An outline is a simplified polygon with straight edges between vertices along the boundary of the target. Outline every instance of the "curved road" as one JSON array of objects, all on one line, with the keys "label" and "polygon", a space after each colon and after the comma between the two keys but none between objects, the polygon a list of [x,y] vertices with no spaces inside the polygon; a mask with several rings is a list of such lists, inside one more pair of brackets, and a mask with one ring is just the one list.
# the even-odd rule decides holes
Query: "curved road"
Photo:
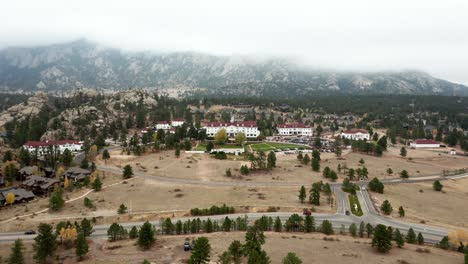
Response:
[{"label": "curved road", "polygon": [[[344,193],[341,189],[341,184],[332,184],[332,188],[336,198],[337,210],[336,214],[313,214],[317,226],[324,220],[328,220],[332,222],[333,227],[336,233],[344,226],[347,232],[349,226],[353,223],[359,225],[362,221],[373,225],[382,224],[400,229],[405,234],[409,228],[413,228],[416,233],[421,232],[428,243],[438,243],[449,231],[443,228],[420,224],[405,222],[381,216],[375,209],[367,191],[367,181],[357,183],[361,188],[357,193],[364,215],[360,217],[352,215],[346,215],[345,211],[351,212],[347,193]],[[211,186],[239,186],[243,187],[266,186],[293,186],[308,185],[311,183],[257,182],[213,181],[205,181],[193,179],[187,179],[153,175],[137,171],[135,171],[134,176],[166,183],[185,184]],[[213,220],[221,221],[227,216],[232,219],[239,217],[247,216],[249,221],[253,221],[263,216],[281,217],[283,224],[292,213],[290,212],[274,212],[272,213],[256,213],[204,216],[199,218],[203,220],[209,218]],[[460,175],[443,177],[444,176],[427,176],[413,177],[409,179],[392,179],[382,180],[386,184],[391,184],[453,179],[463,178],[468,177],[468,173]],[[22,232],[12,232],[8,233],[0,233],[0,242],[10,242],[20,238],[26,240],[33,239],[36,235],[26,235]],[[92,237],[106,237],[109,225],[96,225]],[[116,167],[99,165],[98,169],[103,171],[120,174],[122,173],[122,169]],[[129,222],[120,224],[129,229],[133,226],[140,226],[144,222]],[[174,218],[172,221],[194,219],[197,217],[186,217],[182,218]],[[83,154],[80,154],[75,157],[75,161],[79,163],[83,159]],[[160,224],[158,220],[150,222],[159,228]]]}]

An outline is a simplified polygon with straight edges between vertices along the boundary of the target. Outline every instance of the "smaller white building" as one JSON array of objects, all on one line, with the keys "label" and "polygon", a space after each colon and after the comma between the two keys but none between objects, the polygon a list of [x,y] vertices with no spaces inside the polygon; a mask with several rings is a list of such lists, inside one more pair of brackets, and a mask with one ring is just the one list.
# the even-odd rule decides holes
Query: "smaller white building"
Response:
[{"label": "smaller white building", "polygon": [[292,123],[290,124],[281,124],[277,126],[278,132],[278,134],[283,136],[296,135],[308,136],[312,136],[313,132],[312,133],[312,128],[300,123]]},{"label": "smaller white building", "polygon": [[163,130],[167,130],[171,129],[171,126],[168,121],[157,121],[156,126],[155,125],[156,130],[162,129]]},{"label": "smaller white building", "polygon": [[184,119],[178,118],[180,119],[175,119],[171,121],[171,126],[174,127],[178,127],[183,125],[185,121]]},{"label": "smaller white building", "polygon": [[344,139],[357,140],[369,140],[370,138],[369,132],[367,130],[357,129],[355,130],[349,130],[341,132],[340,136]]},{"label": "smaller white building", "polygon": [[410,143],[410,147],[413,148],[438,148],[440,147],[440,143],[430,139],[416,139],[415,141]]}]

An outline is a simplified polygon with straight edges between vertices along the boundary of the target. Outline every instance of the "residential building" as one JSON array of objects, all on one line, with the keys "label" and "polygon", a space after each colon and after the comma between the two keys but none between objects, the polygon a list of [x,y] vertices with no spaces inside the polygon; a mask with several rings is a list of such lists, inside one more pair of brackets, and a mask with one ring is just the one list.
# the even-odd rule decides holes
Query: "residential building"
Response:
[{"label": "residential building", "polygon": [[208,137],[214,137],[218,131],[224,128],[228,136],[232,138],[236,136],[240,132],[244,133],[247,138],[255,138],[259,136],[260,132],[255,121],[243,121],[239,122],[209,122],[203,127],[206,131]]},{"label": "residential building", "polygon": [[292,123],[290,124],[281,124],[277,126],[278,132],[278,134],[283,136],[296,135],[308,136],[312,136],[313,132],[312,133],[312,128],[300,123]]},{"label": "residential building", "polygon": [[83,142],[76,141],[72,140],[56,140],[52,141],[30,141],[26,142],[23,146],[23,148],[27,150],[31,153],[33,153],[37,150],[38,155],[44,155],[52,146],[52,148],[60,153],[62,153],[67,149],[74,153],[78,152],[83,150]]},{"label": "residential building", "polygon": [[357,130],[350,130],[342,131],[340,135],[342,139],[359,140],[366,140],[366,141],[370,139],[370,136],[368,131],[360,129],[355,129]]},{"label": "residential building", "polygon": [[180,118],[176,119],[175,119],[171,121],[171,126],[174,127],[178,127],[183,125],[185,121],[184,119]]},{"label": "residential building", "polygon": [[172,127],[171,126],[168,121],[157,121],[156,126],[156,130],[162,129],[163,130],[168,130]]},{"label": "residential building", "polygon": [[12,189],[2,190],[0,192],[0,203],[3,204],[7,201],[6,200],[8,193],[12,193],[16,196],[15,197],[14,203],[17,203],[28,202],[34,199],[35,197],[34,193],[30,191],[26,190],[22,188],[10,188]]},{"label": "residential building", "polygon": [[415,141],[410,143],[410,147],[413,148],[438,148],[440,147],[440,143],[430,139],[416,139]]},{"label": "residential building", "polygon": [[62,176],[63,178],[67,177],[70,180],[75,183],[84,181],[85,179],[91,175],[91,171],[86,169],[84,169],[77,167],[72,167],[65,171],[65,172]]}]

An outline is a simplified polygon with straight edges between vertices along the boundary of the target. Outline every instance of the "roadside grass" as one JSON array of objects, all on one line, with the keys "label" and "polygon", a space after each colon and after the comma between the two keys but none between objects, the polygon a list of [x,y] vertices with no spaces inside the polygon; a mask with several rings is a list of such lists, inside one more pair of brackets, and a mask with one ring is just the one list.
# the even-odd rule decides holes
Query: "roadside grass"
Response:
[{"label": "roadside grass", "polygon": [[[351,210],[352,213],[357,216],[361,216],[363,215],[363,211],[362,211],[360,203],[358,198],[357,195],[351,195],[351,194],[347,197],[349,197],[349,201]],[[357,205],[357,210],[355,209],[355,205]]]}]

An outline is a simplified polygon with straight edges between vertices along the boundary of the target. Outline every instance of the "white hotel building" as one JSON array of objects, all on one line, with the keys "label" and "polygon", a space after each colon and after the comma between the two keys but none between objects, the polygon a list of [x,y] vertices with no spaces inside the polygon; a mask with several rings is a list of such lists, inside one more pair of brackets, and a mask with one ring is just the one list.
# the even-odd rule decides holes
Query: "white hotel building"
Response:
[{"label": "white hotel building", "polygon": [[312,128],[300,123],[293,123],[289,124],[281,124],[277,126],[278,132],[279,135],[284,136],[297,135],[308,136],[312,136],[313,134]]},{"label": "white hotel building", "polygon": [[370,139],[370,135],[368,131],[366,130],[359,129],[355,130],[349,130],[341,132],[341,138],[345,139],[356,140],[366,140],[366,141]]},{"label": "white hotel building", "polygon": [[237,133],[242,132],[248,138],[255,138],[259,136],[260,132],[255,121],[241,121],[239,122],[209,122],[203,127],[206,131],[208,137],[214,137],[219,130],[224,129],[229,137],[236,137]]},{"label": "white hotel building", "polygon": [[75,153],[83,150],[83,142],[81,142],[70,140],[58,140],[56,141],[30,141],[26,142],[23,146],[23,148],[27,150],[31,153],[35,153],[36,150],[38,154],[39,155],[45,155],[51,146],[60,153],[64,153],[65,149],[69,149],[71,152]]}]

